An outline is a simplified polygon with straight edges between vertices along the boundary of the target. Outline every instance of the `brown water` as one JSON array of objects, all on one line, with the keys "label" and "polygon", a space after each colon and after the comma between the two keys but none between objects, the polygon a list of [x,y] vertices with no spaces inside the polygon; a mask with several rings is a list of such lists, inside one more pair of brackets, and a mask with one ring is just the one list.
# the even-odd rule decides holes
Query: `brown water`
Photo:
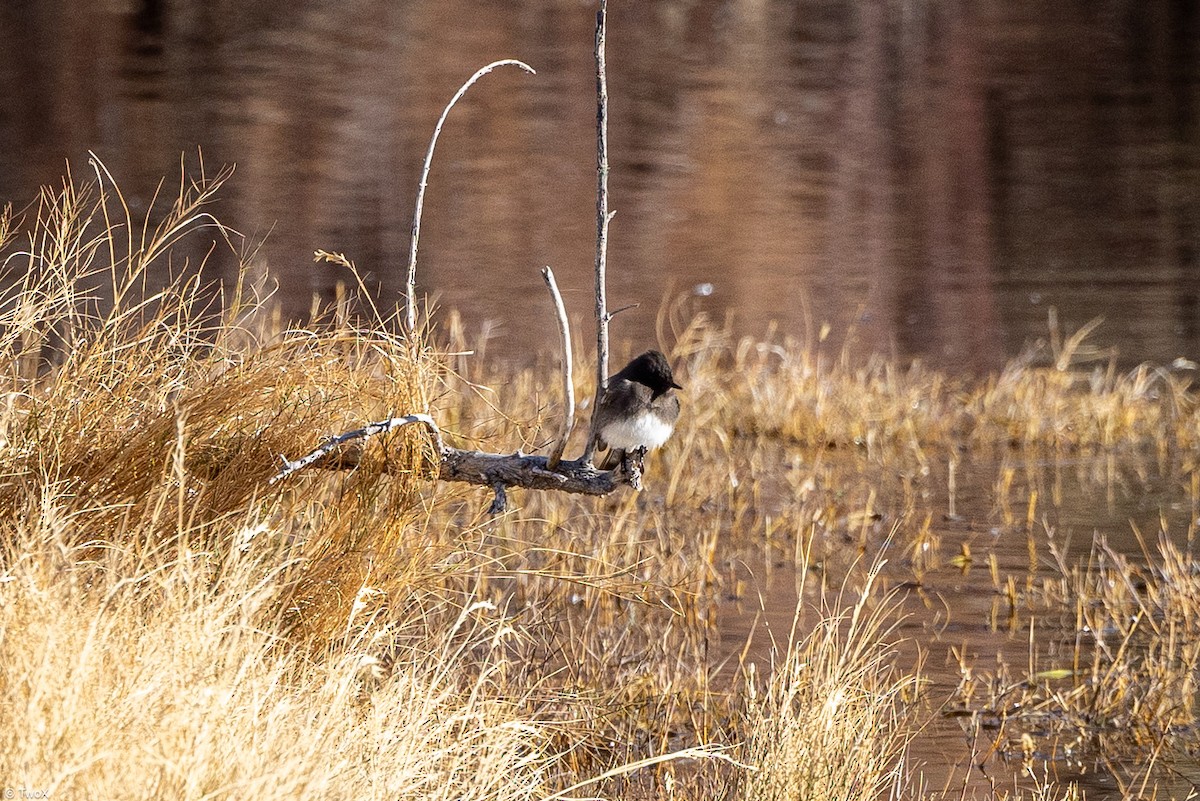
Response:
[{"label": "brown water", "polygon": [[[1068,329],[1103,315],[1095,345],[1119,345],[1125,363],[1200,356],[1200,9],[1191,0],[998,0],[889,3],[842,0],[613,2],[609,38],[613,221],[610,276],[612,305],[643,304],[618,318],[615,335],[649,342],[662,298],[695,291],[696,308],[736,315],[744,332],[759,333],[771,318],[800,335],[832,323],[835,338],[852,328],[861,349],[921,358],[955,369],[991,368],[1046,331],[1047,309],[1055,306]],[[422,287],[465,315],[472,330],[494,322],[500,354],[554,341],[538,268],[553,265],[572,313],[584,318],[591,310],[594,215],[593,6],[577,0],[505,3],[345,1],[56,0],[0,3],[0,199],[24,204],[40,183],[56,182],[68,158],[82,175],[89,148],[103,159],[140,210],[162,175],[176,173],[181,153],[202,148],[207,165],[238,165],[217,214],[260,246],[260,264],[282,283],[281,298],[294,315],[308,310],[312,292],[328,298],[343,272],[311,261],[314,248],[344,251],[396,300],[421,159],[440,109],[466,77],[489,60],[515,56],[538,68],[538,76],[503,70],[485,78],[453,113],[442,138],[428,191],[419,275]]]},{"label": "brown water", "polygon": [[[642,305],[616,318],[615,337],[649,344],[662,299],[684,295],[688,309],[732,316],[739,331],[758,335],[774,319],[783,330],[808,338],[829,322],[836,342],[850,336],[858,351],[922,359],[951,370],[990,370],[1045,333],[1052,306],[1067,330],[1104,316],[1093,345],[1119,348],[1122,364],[1200,357],[1200,5],[1190,0],[914,0],[902,3],[841,0],[613,1],[608,45],[613,224],[610,251],[610,306]],[[257,249],[256,270],[280,282],[279,297],[290,315],[304,315],[314,294],[328,301],[345,272],[312,262],[314,248],[343,251],[360,266],[387,305],[398,299],[421,160],[440,109],[466,77],[494,58],[521,58],[539,70],[537,77],[505,69],[485,77],[453,112],[441,139],[427,194],[419,264],[420,287],[463,314],[470,330],[494,329],[492,353],[510,357],[555,341],[538,268],[553,265],[573,316],[590,314],[595,221],[593,5],[575,0],[496,3],[371,1],[12,0],[0,4],[0,201],[29,202],[40,184],[58,182],[68,159],[79,177],[93,149],[121,184],[136,215],[144,212],[162,175],[177,173],[181,151],[194,171],[199,147],[208,166],[238,165],[214,212]],[[934,681],[950,685],[949,645],[1022,664],[1028,632],[996,631],[989,621],[994,598],[986,570],[942,566],[927,572],[906,633],[928,646]],[[1055,526],[1086,542],[1096,530],[1136,553],[1129,521],[1189,515],[1179,481],[1122,464],[1067,473],[1061,502],[1047,506]],[[959,471],[958,519],[938,530],[1017,571],[1028,568],[1027,541],[996,528],[995,463],[964,464]],[[767,608],[729,608],[726,639],[736,640],[764,622],[785,631],[795,602],[787,565],[754,580]],[[969,764],[970,749],[953,724],[934,729],[916,757],[927,764],[931,783],[967,772],[972,792],[990,788]],[[215,275],[231,276],[235,259],[219,252],[210,265]],[[1102,774],[1088,773],[1090,795],[1110,793]]]}]

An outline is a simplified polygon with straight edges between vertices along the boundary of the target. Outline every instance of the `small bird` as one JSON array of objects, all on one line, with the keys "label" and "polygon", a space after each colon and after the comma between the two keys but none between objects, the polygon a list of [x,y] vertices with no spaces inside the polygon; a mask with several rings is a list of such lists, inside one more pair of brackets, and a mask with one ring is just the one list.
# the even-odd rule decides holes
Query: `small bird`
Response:
[{"label": "small bird", "polygon": [[650,350],[636,357],[608,380],[608,385],[596,412],[593,442],[600,449],[611,449],[597,466],[609,471],[619,465],[632,475],[630,456],[634,456],[640,475],[640,463],[646,452],[663,445],[672,433],[680,411],[680,401],[674,390],[683,388],[674,381],[670,366],[665,356],[657,350]]}]

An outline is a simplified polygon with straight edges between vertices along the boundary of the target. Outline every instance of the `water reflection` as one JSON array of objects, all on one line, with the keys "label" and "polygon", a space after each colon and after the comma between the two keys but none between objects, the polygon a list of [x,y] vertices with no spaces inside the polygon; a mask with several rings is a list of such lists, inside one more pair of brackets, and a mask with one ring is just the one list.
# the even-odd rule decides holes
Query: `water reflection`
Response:
[{"label": "water reflection", "polygon": [[[660,298],[707,282],[714,288],[695,308],[734,314],[749,333],[775,318],[796,332],[851,330],[860,349],[928,359],[952,369],[989,369],[1046,329],[1046,308],[1056,306],[1067,328],[1103,314],[1099,344],[1119,344],[1126,362],[1199,353],[1196,258],[1200,227],[1200,11],[1179,0],[857,3],[840,0],[613,3],[609,47],[614,222],[609,270],[613,305],[643,304],[618,319],[617,335],[650,340]],[[500,353],[553,342],[547,314],[537,268],[553,264],[575,315],[588,314],[594,225],[592,7],[576,0],[545,3],[229,2],[64,0],[2,4],[0,22],[8,43],[0,53],[0,198],[21,203],[94,148],[142,208],[182,153],[201,147],[208,164],[237,163],[221,218],[263,244],[258,267],[280,279],[287,312],[303,315],[314,292],[327,298],[343,273],[311,261],[315,247],[345,251],[388,300],[397,298],[420,159],[442,104],[476,67],[495,58],[518,57],[537,67],[539,76],[495,73],[468,95],[444,132],[427,199],[420,279],[444,306],[462,309],[473,328],[497,319]]]}]

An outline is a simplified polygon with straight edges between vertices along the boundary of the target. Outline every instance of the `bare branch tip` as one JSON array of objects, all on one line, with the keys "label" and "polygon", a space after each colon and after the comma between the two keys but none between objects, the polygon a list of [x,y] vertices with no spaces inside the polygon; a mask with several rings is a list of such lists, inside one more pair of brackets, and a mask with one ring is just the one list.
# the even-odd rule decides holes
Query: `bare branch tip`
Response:
[{"label": "bare branch tip", "polygon": [[625,311],[626,311],[640,307],[640,303],[631,303],[606,314],[606,318],[609,322],[617,315]]}]

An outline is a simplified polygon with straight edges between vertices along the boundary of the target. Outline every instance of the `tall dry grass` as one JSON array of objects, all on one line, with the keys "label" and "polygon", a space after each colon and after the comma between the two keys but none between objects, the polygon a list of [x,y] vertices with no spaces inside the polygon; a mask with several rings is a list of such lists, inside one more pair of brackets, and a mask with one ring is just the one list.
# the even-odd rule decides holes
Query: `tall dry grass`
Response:
[{"label": "tall dry grass", "polygon": [[[521,699],[497,692],[506,641],[516,635],[489,607],[468,607],[448,626],[427,628],[419,618],[382,620],[365,596],[346,613],[343,633],[313,652],[287,640],[289,599],[297,585],[295,551],[252,524],[233,533],[243,545],[220,554],[183,547],[146,552],[131,544],[71,545],[88,537],[88,515],[63,509],[65,499],[47,496],[40,516],[7,533],[0,610],[0,707],[0,772],[5,787],[56,797],[91,799],[140,798],[328,798],[515,799],[546,797],[550,764],[546,728],[520,711]],[[405,641],[396,632],[422,624],[421,640]],[[381,642],[390,650],[386,672],[378,660]]]},{"label": "tall dry grass", "polygon": [[[48,191],[24,217],[0,216],[6,291],[0,298],[0,510],[0,784],[95,798],[233,797],[552,798],[561,793],[690,798],[873,797],[906,794],[904,747],[920,720],[901,709],[917,698],[912,666],[900,666],[886,585],[920,577],[914,553],[932,538],[929,471],[965,447],[1042,457],[1122,450],[1178,459],[1200,429],[1186,372],[1089,363],[1082,338],[1059,337],[1046,352],[979,381],[824,352],[820,341],[735,338],[728,328],[670,307],[661,334],[688,386],[678,433],[648,464],[648,492],[598,499],[514,491],[514,512],[490,520],[484,490],[432,483],[422,433],[406,429],[371,445],[357,471],[309,470],[270,486],[281,453],[295,458],[329,435],[393,414],[430,410],[454,442],[500,452],[548,446],[562,394],[552,363],[496,368],[454,323],[408,339],[366,300],[337,302],[302,329],[279,326],[266,294],[242,282],[215,289],[174,256],[186,236],[232,251],[238,240],[207,213],[224,175],[180,180],[177,197],[146,223],[135,221],[101,164],[93,178]],[[745,693],[740,644],[722,641],[722,602],[746,599],[746,573],[762,579],[800,564],[823,577],[796,590],[807,610],[789,651]],[[1178,723],[1188,685],[1161,681],[1161,695],[1095,691],[1089,704],[1125,716],[1119,701],[1132,699],[1156,738]],[[1088,675],[1118,678],[1131,663],[1098,659]],[[1191,653],[1183,635],[1164,639],[1176,664]],[[1099,590],[1080,577],[1062,597],[1086,599]],[[886,572],[863,571],[879,551],[897,555]],[[1138,613],[1131,598],[1113,598],[1113,617]],[[1162,625],[1157,607],[1142,615],[1138,633]],[[591,397],[583,364],[576,395]],[[843,602],[839,586],[866,588]]]},{"label": "tall dry grass", "polygon": [[747,710],[745,762],[755,767],[747,773],[739,797],[745,801],[778,801],[807,798],[853,801],[906,797],[910,792],[905,755],[916,726],[907,709],[919,692],[914,675],[898,668],[894,646],[897,608],[874,590],[880,564],[868,571],[863,589],[852,605],[837,604],[806,633],[794,630],[782,663],[776,666],[761,694],[751,682]]},{"label": "tall dry grass", "polygon": [[271,797],[541,798],[547,791],[548,737],[523,708],[523,694],[496,682],[515,632],[492,606],[445,590],[477,579],[450,557],[458,547],[443,530],[426,535],[422,443],[406,433],[380,444],[364,470],[334,477],[309,475],[276,492],[267,487],[280,455],[301,453],[323,435],[395,409],[424,407],[439,366],[418,342],[390,336],[380,320],[361,322],[338,308],[306,330],[279,330],[264,322],[265,301],[240,284],[222,289],[203,285],[195,265],[167,265],[180,238],[209,235],[222,248],[232,236],[204,210],[226,176],[181,180],[178,197],[155,222],[135,223],[102,164],[93,180],[46,191],[24,219],[4,217],[6,289],[0,303],[4,398],[0,460],[0,665],[0,783],[9,789],[84,798]]}]

